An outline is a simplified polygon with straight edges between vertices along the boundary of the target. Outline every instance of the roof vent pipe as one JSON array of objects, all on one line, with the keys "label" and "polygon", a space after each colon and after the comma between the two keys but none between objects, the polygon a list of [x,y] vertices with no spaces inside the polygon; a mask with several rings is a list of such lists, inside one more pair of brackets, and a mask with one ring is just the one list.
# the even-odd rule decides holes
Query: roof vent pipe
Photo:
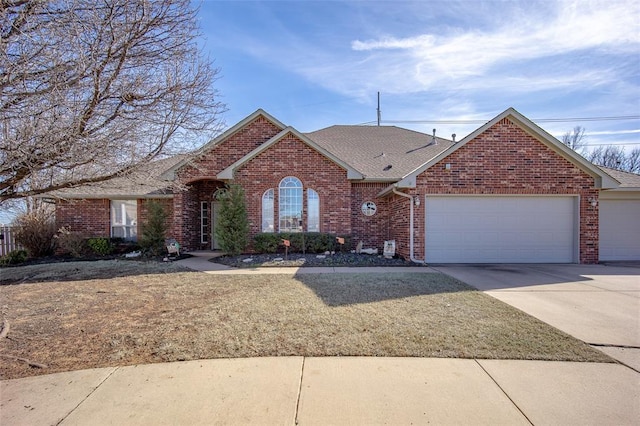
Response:
[{"label": "roof vent pipe", "polygon": [[432,142],[434,145],[437,145],[436,134],[436,129],[433,129],[433,133]]},{"label": "roof vent pipe", "polygon": [[456,134],[454,134],[456,133],[452,134],[452,140],[455,145],[456,141]]}]

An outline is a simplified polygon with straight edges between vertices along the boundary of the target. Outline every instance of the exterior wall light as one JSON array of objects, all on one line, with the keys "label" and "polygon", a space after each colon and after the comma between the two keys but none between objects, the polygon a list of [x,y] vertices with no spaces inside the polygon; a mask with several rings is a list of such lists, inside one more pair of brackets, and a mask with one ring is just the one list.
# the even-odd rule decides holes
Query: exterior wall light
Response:
[{"label": "exterior wall light", "polygon": [[589,200],[592,207],[596,207],[598,203],[596,199],[594,198],[590,198]]},{"label": "exterior wall light", "polygon": [[414,202],[415,206],[420,206],[421,200],[420,202],[420,198],[419,196],[415,196],[414,198]]}]

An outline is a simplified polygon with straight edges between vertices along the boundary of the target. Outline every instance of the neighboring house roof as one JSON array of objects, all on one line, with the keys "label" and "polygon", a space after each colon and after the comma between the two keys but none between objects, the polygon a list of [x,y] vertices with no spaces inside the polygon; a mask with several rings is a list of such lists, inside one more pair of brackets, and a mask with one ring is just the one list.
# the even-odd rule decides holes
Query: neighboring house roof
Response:
[{"label": "neighboring house roof", "polygon": [[152,161],[143,166],[138,170],[126,176],[118,177],[107,181],[59,190],[45,196],[48,197],[65,199],[66,198],[100,199],[104,198],[117,199],[160,198],[172,197],[172,182],[161,179],[162,173],[189,156],[186,155],[177,155],[169,158]]},{"label": "neighboring house roof", "polygon": [[336,125],[305,134],[310,139],[360,172],[366,180],[389,181],[396,181],[402,178],[418,167],[453,145],[453,142],[439,137],[435,138],[431,135],[393,126],[371,126]]},{"label": "neighboring house roof", "polygon": [[406,175],[398,182],[386,188],[377,195],[383,196],[392,192],[393,188],[414,188],[416,184],[416,180],[417,176],[446,157],[453,153],[502,120],[507,118],[535,137],[541,142],[594,178],[596,187],[604,189],[611,189],[619,187],[619,182],[601,169],[578,154],[514,109],[515,108],[509,108],[465,137],[457,143],[430,160],[426,162],[410,173]]},{"label": "neighboring house roof", "polygon": [[216,175],[218,179],[233,179],[235,170],[261,153],[285,137],[291,134],[313,149],[317,151],[347,171],[347,179],[364,179],[363,175],[341,159],[325,149],[309,138],[291,127],[287,127],[269,140],[263,143],[255,149]]},{"label": "neighboring house roof", "polygon": [[602,166],[597,166],[602,170],[615,179],[620,182],[618,190],[640,190],[640,174],[633,173],[610,168]]}]

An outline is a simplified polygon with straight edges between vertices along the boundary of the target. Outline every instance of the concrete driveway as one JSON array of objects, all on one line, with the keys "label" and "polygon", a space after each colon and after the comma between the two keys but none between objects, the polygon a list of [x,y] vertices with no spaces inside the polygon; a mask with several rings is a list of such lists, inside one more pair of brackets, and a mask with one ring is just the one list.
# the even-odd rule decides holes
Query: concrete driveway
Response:
[{"label": "concrete driveway", "polygon": [[520,265],[505,264],[501,265],[441,265],[433,268],[462,281],[551,325],[581,340],[594,346],[640,372],[640,265],[578,265],[574,264]]}]

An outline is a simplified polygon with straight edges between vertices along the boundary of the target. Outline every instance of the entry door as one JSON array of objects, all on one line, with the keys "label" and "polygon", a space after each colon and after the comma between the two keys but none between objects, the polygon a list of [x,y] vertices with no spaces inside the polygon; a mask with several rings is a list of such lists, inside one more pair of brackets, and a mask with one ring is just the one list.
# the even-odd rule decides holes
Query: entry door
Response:
[{"label": "entry door", "polygon": [[217,239],[215,235],[215,231],[218,221],[218,214],[220,206],[218,201],[213,201],[211,204],[211,240],[210,238],[211,244],[211,250],[220,250],[220,247],[218,243]]}]

